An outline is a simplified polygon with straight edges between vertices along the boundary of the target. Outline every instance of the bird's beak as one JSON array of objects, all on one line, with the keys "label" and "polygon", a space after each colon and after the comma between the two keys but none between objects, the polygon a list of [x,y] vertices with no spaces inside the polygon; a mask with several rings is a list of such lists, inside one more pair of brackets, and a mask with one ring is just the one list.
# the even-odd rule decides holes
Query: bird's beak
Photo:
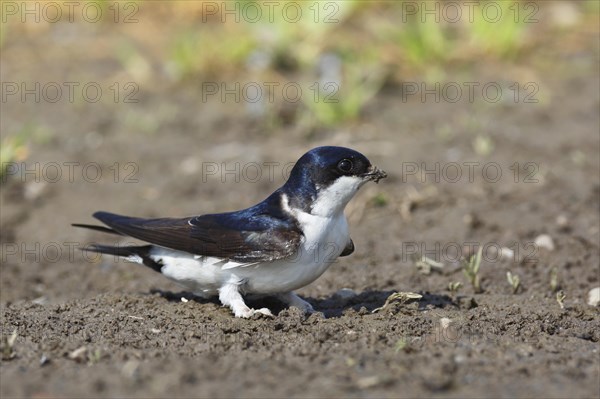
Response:
[{"label": "bird's beak", "polygon": [[371,180],[378,184],[379,180],[383,179],[387,177],[387,173],[385,171],[381,170],[374,166],[370,166],[368,172],[363,175],[363,177],[367,180]]}]

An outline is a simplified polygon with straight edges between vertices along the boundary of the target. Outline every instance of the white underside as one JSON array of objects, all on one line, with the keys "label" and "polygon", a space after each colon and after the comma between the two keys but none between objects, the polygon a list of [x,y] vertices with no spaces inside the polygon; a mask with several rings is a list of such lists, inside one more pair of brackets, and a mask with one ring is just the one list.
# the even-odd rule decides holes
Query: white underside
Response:
[{"label": "white underside", "polygon": [[310,221],[304,229],[304,238],[297,253],[288,258],[271,262],[245,264],[212,257],[195,256],[185,252],[156,247],[150,255],[152,259],[164,265],[161,270],[162,274],[197,294],[203,296],[217,295],[221,287],[226,284],[234,284],[239,286],[241,293],[268,294],[289,292],[310,284],[325,272],[330,265],[337,259],[349,241],[348,225],[343,213],[333,218],[327,218],[305,214],[303,216]]}]

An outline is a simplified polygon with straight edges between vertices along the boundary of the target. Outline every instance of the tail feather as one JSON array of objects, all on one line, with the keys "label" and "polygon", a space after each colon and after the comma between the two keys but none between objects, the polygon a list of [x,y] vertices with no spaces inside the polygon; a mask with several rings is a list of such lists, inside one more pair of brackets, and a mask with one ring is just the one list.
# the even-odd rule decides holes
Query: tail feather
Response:
[{"label": "tail feather", "polygon": [[[113,246],[97,244],[92,245],[81,249],[86,251],[112,255],[125,258],[131,261],[143,264],[160,273],[163,265],[160,261],[153,260],[151,256],[151,251],[154,247],[153,245],[133,246],[129,246],[125,245],[121,246]],[[105,233],[123,236],[125,235],[109,227],[95,225],[75,223],[71,226],[84,228]],[[104,222],[103,218],[121,217],[118,215],[111,214],[104,212],[98,212],[93,215]]]},{"label": "tail feather", "polygon": [[85,228],[93,230],[111,234],[122,235],[122,234],[110,228],[103,226],[94,225],[82,224],[75,223],[71,226],[76,227]]},{"label": "tail feather", "polygon": [[150,245],[140,246],[112,246],[95,244],[82,249],[87,251],[118,256],[121,257],[128,258],[129,260],[136,261],[160,273],[163,265],[161,262],[158,262],[151,258],[150,253],[154,246]]}]

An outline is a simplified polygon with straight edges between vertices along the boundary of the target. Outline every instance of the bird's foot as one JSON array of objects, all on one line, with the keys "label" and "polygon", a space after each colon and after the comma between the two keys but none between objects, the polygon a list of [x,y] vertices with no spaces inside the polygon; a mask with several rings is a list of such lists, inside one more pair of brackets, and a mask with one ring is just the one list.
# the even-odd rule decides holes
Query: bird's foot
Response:
[{"label": "bird's foot", "polygon": [[230,307],[236,317],[245,318],[249,318],[255,315],[261,315],[270,317],[274,317],[272,313],[268,308],[252,309],[246,305],[239,291],[238,285],[234,284],[224,284],[219,290],[219,299],[224,306]]},{"label": "bird's foot", "polygon": [[234,313],[236,317],[246,318],[250,318],[256,315],[264,316],[269,317],[274,317],[274,316],[271,311],[267,308],[254,309],[252,308],[247,307],[244,309],[233,309]]},{"label": "bird's foot", "polygon": [[280,294],[277,297],[289,306],[292,306],[300,309],[306,313],[314,313],[315,311],[311,304],[301,298],[293,292],[286,293]]}]

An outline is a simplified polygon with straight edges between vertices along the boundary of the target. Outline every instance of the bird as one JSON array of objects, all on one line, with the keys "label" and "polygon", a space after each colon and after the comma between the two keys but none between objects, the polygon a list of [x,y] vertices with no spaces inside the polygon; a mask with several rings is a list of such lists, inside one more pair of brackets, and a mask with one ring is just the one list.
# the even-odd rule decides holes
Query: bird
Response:
[{"label": "bird", "polygon": [[222,305],[230,308],[235,317],[249,318],[255,315],[274,316],[268,308],[252,309],[244,301],[245,295],[274,296],[287,305],[299,308],[306,313],[314,312],[312,305],[293,292],[311,283],[321,276],[337,258],[351,255],[355,249],[344,210],[361,186],[370,181],[378,182],[387,177],[387,173],[376,167],[361,153],[349,148],[334,146],[315,147],[302,155],[293,167],[286,182],[260,203],[243,210],[181,218],[140,218],[99,211],[92,216],[105,225],[76,224],[72,225],[106,233],[132,237],[148,244],[113,246],[95,244],[82,248],[87,251],[122,257],[129,261],[142,264],[162,274],[202,298],[218,297]]}]

